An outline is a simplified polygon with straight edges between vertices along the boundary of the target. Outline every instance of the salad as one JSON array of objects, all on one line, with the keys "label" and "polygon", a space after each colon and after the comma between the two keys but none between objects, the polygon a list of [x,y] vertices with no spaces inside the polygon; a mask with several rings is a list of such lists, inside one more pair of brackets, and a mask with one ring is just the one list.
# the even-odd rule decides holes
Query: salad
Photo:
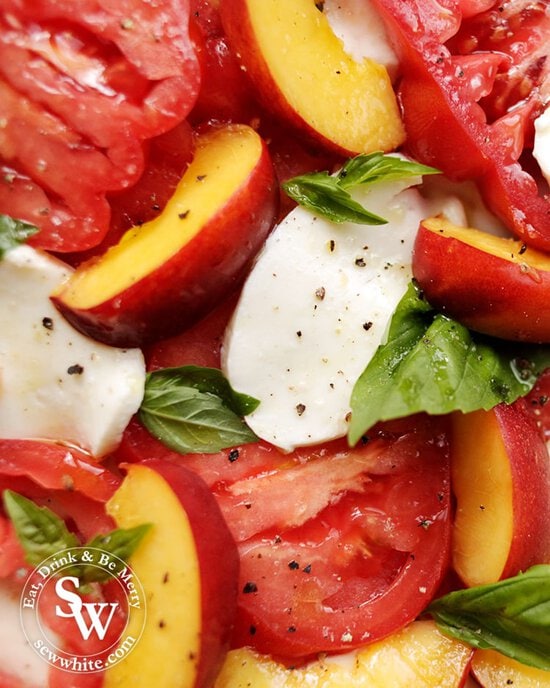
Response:
[{"label": "salad", "polygon": [[0,339],[1,373],[0,418],[0,688],[36,688],[354,686],[550,686],[550,403],[550,92],[549,65],[550,5],[547,0],[84,0],[3,0],[0,10]]}]

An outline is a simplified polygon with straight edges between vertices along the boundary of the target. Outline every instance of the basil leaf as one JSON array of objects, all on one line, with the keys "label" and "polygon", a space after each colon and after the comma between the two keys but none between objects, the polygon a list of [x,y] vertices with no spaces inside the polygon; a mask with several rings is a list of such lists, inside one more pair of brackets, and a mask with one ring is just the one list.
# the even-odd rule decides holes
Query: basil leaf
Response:
[{"label": "basil leaf", "polygon": [[[16,534],[25,552],[27,562],[35,567],[46,559],[67,549],[81,546],[77,537],[67,529],[65,522],[47,507],[39,507],[32,501],[10,490],[5,490],[3,494],[4,507],[15,528]],[[87,543],[84,547],[97,548],[114,555],[126,561],[136,549],[150,528],[150,524],[143,524],[129,529],[116,529],[104,535],[98,535]],[[68,575],[73,575],[79,578],[81,586],[94,582],[104,582],[111,577],[108,571],[96,566],[79,566],[64,567],[63,572]]]},{"label": "basil leaf", "polygon": [[339,185],[338,178],[329,176],[327,172],[296,176],[282,185],[286,193],[301,206],[336,223],[351,222],[359,224],[377,225],[386,223],[386,220],[368,211],[360,204],[352,199],[351,195]]},{"label": "basil leaf", "polygon": [[15,219],[4,214],[0,214],[0,258],[4,256],[5,252],[21,244],[27,239],[39,231],[37,227],[24,221]]},{"label": "basil leaf", "polygon": [[525,664],[544,670],[550,670],[550,565],[538,565],[517,576],[494,583],[452,592],[432,602],[427,609],[443,632],[461,640],[477,648],[490,648]]},{"label": "basil leaf", "polygon": [[[142,524],[129,529],[116,529],[104,535],[99,535],[95,537],[86,544],[86,547],[95,548],[114,555],[124,561],[128,560],[142,541],[144,537],[151,527],[151,524]],[[81,585],[96,582],[103,582],[111,579],[111,574],[105,569],[95,566],[80,566],[77,572]]]},{"label": "basil leaf", "polygon": [[225,448],[256,441],[257,437],[240,417],[251,413],[260,403],[253,398],[234,391],[219,369],[185,366],[180,368],[169,368],[149,373],[146,380],[144,397],[139,413],[140,420],[150,432],[168,447],[180,453],[215,453]]},{"label": "basil leaf", "polygon": [[5,490],[3,495],[4,507],[14,526],[16,534],[25,552],[25,557],[28,563],[34,566],[40,563],[49,557],[67,548],[79,546],[79,542],[76,536],[68,530],[63,520],[46,507],[40,507],[30,500],[10,490]]},{"label": "basil leaf", "polygon": [[382,152],[375,152],[370,154],[360,154],[347,161],[337,176],[340,186],[345,188],[374,183],[380,181],[394,181],[411,177],[435,174],[440,174],[439,170],[413,161],[390,155],[386,155]]},{"label": "basil leaf", "polygon": [[413,281],[397,308],[391,321],[386,344],[381,345],[354,386],[351,398],[352,415],[348,435],[349,444],[355,444],[365,432],[377,422],[406,416],[419,412],[426,412],[434,415],[460,411],[465,413],[479,409],[489,410],[501,402],[511,403],[531,390],[539,374],[550,365],[550,347],[518,345],[469,332],[463,325],[435,311],[422,297]]},{"label": "basil leaf", "polygon": [[297,176],[283,183],[282,186],[288,196],[307,209],[336,223],[351,222],[359,224],[377,225],[386,224],[387,220],[369,211],[351,197],[347,189],[363,186],[381,181],[393,181],[419,175],[440,173],[436,169],[392,155],[385,155],[382,151],[369,154],[361,154],[347,161],[338,174],[332,176],[327,172],[318,172]]}]

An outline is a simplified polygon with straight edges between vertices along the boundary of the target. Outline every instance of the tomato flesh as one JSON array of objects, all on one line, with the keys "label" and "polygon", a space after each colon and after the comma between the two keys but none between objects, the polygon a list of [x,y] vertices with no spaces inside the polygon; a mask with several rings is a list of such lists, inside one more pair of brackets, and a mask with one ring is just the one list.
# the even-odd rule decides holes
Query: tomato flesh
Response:
[{"label": "tomato flesh", "polygon": [[200,76],[194,48],[188,33],[189,3],[185,0],[163,0],[153,5],[142,0],[111,4],[89,0],[79,3],[79,13],[75,15],[73,2],[40,0],[30,5],[13,0],[6,1],[0,14],[0,118],[3,124],[0,134],[0,159],[5,171],[0,187],[0,211],[36,224],[42,230],[31,241],[36,247],[65,252],[86,250],[98,244],[109,229],[110,209],[105,194],[127,188],[139,180],[145,165],[144,142],[174,127],[187,116],[197,97]]},{"label": "tomato flesh", "polygon": [[[253,645],[258,650],[289,659],[304,659],[316,652],[348,650],[389,635],[416,617],[428,603],[448,568],[450,539],[449,457],[443,423],[416,419],[416,423],[351,450],[342,441],[284,456],[272,449],[272,460],[254,475],[231,485],[226,480],[213,487],[229,525],[239,543],[241,558],[241,591],[234,645]],[[276,476],[284,480],[287,471],[296,473],[286,490],[263,492],[261,483]],[[358,452],[366,459],[366,471],[353,477],[341,475]],[[329,486],[323,499],[302,523],[297,515],[311,510],[312,495],[323,491],[321,474]],[[255,520],[255,511],[261,512],[261,518]],[[280,516],[286,513],[288,523]]]}]

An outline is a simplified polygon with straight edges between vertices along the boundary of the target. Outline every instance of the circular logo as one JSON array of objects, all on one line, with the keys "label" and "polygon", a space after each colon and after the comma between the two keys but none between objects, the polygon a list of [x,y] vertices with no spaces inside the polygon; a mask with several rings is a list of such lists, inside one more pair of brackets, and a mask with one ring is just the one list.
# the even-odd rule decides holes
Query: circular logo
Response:
[{"label": "circular logo", "polygon": [[102,671],[123,660],[139,641],[146,619],[146,603],[143,588],[128,564],[112,553],[94,547],[74,547],[65,549],[41,562],[29,575],[22,592],[20,602],[20,614],[23,631],[30,645],[39,656],[56,668],[75,673],[92,673]]}]

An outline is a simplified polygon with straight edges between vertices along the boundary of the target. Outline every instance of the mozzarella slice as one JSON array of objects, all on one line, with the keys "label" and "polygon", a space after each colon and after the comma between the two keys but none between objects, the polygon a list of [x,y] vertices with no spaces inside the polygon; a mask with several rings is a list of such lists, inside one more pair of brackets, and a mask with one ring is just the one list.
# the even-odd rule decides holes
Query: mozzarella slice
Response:
[{"label": "mozzarella slice", "polygon": [[389,224],[378,226],[331,223],[301,208],[292,211],[270,236],[245,285],[234,316],[226,333],[223,349],[223,369],[233,387],[260,400],[259,408],[246,419],[257,435],[285,450],[326,441],[345,435],[352,387],[382,341],[390,319],[411,278],[411,250],[420,220],[428,215],[426,203],[415,189],[406,188],[409,182],[379,183],[354,195],[369,210],[387,219]]},{"label": "mozzarella slice", "polygon": [[145,377],[145,366],[141,351],[117,349],[96,342],[75,331],[51,304],[49,296],[70,273],[70,267],[26,245],[8,251],[0,263],[0,438],[48,438],[76,444],[97,456],[102,456],[115,448],[125,427],[142,402]]},{"label": "mozzarella slice", "polygon": [[399,59],[391,44],[383,21],[372,0],[348,0],[344,3],[339,0],[325,0],[323,10],[333,31],[341,39],[345,50],[355,61],[360,62],[365,58],[369,58],[385,66],[392,80],[396,77],[399,65]]}]

